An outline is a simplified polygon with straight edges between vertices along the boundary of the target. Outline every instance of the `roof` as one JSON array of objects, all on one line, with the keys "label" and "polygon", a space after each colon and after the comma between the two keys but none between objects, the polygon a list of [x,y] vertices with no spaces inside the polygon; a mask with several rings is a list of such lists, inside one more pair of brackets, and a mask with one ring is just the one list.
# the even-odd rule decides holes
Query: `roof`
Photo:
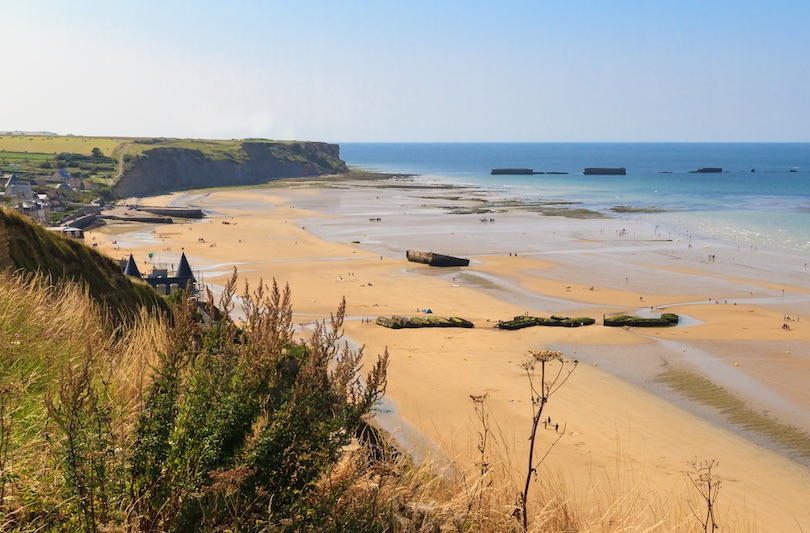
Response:
[{"label": "roof", "polygon": [[59,179],[66,180],[70,178],[71,178],[71,176],[69,172],[65,169],[59,169],[53,173],[52,178],[55,179]]},{"label": "roof", "polygon": [[175,274],[175,278],[190,278],[193,282],[197,282],[193,275],[191,268],[185,255],[183,252],[180,259],[179,265]]},{"label": "roof", "polygon": [[138,278],[143,278],[135,262],[134,258],[132,254],[130,254],[129,258],[125,266],[124,271],[125,275]]}]

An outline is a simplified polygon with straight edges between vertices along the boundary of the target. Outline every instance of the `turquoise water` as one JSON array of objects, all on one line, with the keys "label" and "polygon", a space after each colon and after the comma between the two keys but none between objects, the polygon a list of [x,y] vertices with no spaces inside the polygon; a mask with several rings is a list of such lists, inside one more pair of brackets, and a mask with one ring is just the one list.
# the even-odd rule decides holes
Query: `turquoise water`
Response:
[{"label": "turquoise water", "polygon": [[[554,200],[579,202],[581,207],[606,212],[616,206],[662,209],[666,212],[640,215],[669,229],[746,246],[756,246],[796,252],[810,252],[810,144],[803,143],[401,143],[341,143],[341,157],[350,165],[384,172],[418,174],[418,179],[431,182],[471,186],[525,201]],[[564,175],[492,176],[489,170],[500,167],[532,168],[539,172],[568,172]],[[627,176],[584,176],[584,167],[625,167]],[[716,174],[700,174],[691,172],[704,167],[722,167],[724,172]]]}]

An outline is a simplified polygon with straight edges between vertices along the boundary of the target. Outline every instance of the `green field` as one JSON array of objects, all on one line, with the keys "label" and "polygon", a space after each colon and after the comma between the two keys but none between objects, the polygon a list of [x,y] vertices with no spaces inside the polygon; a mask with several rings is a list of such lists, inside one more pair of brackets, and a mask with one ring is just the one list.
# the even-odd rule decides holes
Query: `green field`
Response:
[{"label": "green field", "polygon": [[[29,135],[0,135],[0,171],[6,173],[15,172],[27,179],[46,179],[60,168],[65,168],[74,176],[106,183],[108,178],[114,177],[117,172],[117,160],[116,149],[126,144],[129,140],[118,138],[65,136]],[[95,148],[101,151],[104,157],[91,157]],[[68,157],[64,154],[75,154]]]},{"label": "green field", "polygon": [[112,157],[114,149],[122,143],[132,139],[101,137],[57,136],[23,135],[2,135],[0,139],[0,151],[10,152],[56,154],[64,152],[86,155],[90,155],[93,148],[99,148],[105,156]]},{"label": "green field", "polygon": [[29,160],[30,161],[49,161],[53,159],[53,154],[41,153],[15,152],[7,151],[0,151],[0,161],[16,162]]}]

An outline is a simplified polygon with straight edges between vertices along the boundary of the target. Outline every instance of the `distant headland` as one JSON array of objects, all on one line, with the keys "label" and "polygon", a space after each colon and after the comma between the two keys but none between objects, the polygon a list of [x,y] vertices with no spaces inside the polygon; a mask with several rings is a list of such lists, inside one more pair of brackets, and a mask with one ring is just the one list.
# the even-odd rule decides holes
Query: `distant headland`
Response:
[{"label": "distant headland", "polygon": [[320,142],[280,141],[261,139],[221,140],[60,135],[50,133],[0,132],[0,165],[3,175],[0,203],[14,209],[45,226],[55,226],[84,215],[86,210],[93,210],[123,198],[140,197],[191,189],[230,186],[256,185],[279,179],[349,173],[349,169],[341,158],[339,145]]}]

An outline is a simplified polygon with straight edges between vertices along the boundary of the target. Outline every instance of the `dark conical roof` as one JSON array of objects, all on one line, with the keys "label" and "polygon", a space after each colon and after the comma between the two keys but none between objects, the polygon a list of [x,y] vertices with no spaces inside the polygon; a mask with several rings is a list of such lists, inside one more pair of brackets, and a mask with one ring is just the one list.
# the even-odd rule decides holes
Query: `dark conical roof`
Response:
[{"label": "dark conical roof", "polygon": [[129,258],[125,266],[124,270],[124,274],[131,277],[142,278],[142,276],[135,262],[134,258],[132,254],[130,254]]},{"label": "dark conical roof", "polygon": [[191,268],[186,257],[184,253],[182,253],[177,271],[176,270],[175,277],[178,278],[190,278],[193,282],[197,282],[193,275]]}]

